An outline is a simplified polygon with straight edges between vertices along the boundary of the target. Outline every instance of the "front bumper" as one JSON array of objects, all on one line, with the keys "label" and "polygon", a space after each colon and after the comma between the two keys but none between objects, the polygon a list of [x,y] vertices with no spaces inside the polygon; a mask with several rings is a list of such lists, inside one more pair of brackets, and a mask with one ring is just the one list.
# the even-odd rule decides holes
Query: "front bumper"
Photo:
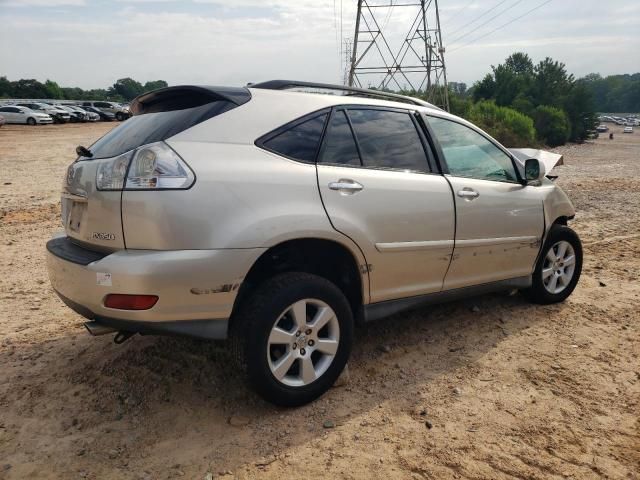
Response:
[{"label": "front bumper", "polygon": [[[73,244],[69,238],[60,236],[47,243],[47,267],[52,287],[68,306],[81,315],[117,329],[143,333],[170,333],[217,339],[226,337],[228,320],[241,282],[251,266],[264,250],[258,249],[186,250],[173,251],[121,250],[108,254],[91,251]],[[159,300],[150,310],[123,310],[104,307],[104,298],[111,293],[150,295],[157,295]]]}]

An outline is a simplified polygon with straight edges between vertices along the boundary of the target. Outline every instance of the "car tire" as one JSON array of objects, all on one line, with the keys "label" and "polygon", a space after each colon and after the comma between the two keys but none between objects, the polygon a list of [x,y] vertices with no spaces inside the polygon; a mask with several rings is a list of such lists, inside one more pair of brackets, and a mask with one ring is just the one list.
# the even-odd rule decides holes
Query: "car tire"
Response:
[{"label": "car tire", "polygon": [[551,228],[537,262],[532,278],[532,286],[522,292],[529,301],[539,304],[550,304],[564,301],[574,290],[579,280],[582,268],[583,254],[581,242],[577,234],[570,228],[566,226],[555,224]]},{"label": "car tire", "polygon": [[118,121],[122,121],[126,118],[124,118],[124,114],[120,113],[122,112],[117,112],[116,114],[116,118]]},{"label": "car tire", "polygon": [[26,122],[28,125],[32,126],[36,125],[36,120],[34,118],[30,117],[29,117]]},{"label": "car tire", "polygon": [[276,275],[257,287],[240,307],[231,324],[231,347],[237,363],[246,373],[251,387],[266,400],[277,405],[291,407],[302,405],[312,401],[324,394],[338,379],[347,362],[352,347],[354,322],[350,306],[343,293],[332,283],[321,277],[307,273],[293,272]]}]

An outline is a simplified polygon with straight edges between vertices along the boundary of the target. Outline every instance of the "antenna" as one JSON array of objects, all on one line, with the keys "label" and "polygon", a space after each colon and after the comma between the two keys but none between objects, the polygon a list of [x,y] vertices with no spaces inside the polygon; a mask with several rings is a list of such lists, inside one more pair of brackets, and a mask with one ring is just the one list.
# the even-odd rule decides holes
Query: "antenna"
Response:
[{"label": "antenna", "polygon": [[[394,0],[358,0],[357,15],[348,76],[348,85],[361,88],[372,88],[382,90],[399,90],[412,95],[423,94],[427,101],[443,108],[449,110],[447,79],[438,8],[438,0]],[[404,39],[398,48],[393,48],[389,42],[390,20],[394,11],[404,13],[403,18],[414,18]]]}]

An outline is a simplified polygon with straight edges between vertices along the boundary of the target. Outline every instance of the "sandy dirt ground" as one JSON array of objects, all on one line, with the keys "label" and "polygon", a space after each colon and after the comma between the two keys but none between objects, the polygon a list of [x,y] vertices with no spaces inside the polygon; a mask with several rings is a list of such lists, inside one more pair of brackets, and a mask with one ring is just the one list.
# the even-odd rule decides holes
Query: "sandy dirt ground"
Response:
[{"label": "sandy dirt ground", "polygon": [[109,336],[94,338],[85,333],[81,318],[66,308],[49,288],[44,262],[46,240],[60,228],[58,196],[62,178],[78,144],[88,145],[114,125],[100,124],[29,127],[4,126],[0,134],[0,479],[47,478],[200,479],[222,478],[477,479],[640,479],[640,132],[624,136],[617,127],[614,141],[603,138],[584,145],[563,147],[566,164],[554,170],[579,211],[573,224],[585,244],[585,266],[577,290],[565,303],[551,306],[531,306],[519,295],[491,295],[402,314],[358,330],[347,380],[311,405],[291,410],[273,407],[256,397],[227,363],[222,345],[185,339],[137,336],[118,347]]}]

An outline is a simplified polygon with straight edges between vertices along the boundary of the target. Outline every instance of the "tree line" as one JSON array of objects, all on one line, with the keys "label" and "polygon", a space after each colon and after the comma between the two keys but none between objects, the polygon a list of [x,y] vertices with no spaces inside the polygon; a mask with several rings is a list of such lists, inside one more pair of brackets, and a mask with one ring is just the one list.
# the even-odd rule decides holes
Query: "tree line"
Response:
[{"label": "tree line", "polygon": [[[640,113],[640,73],[602,77],[598,74],[590,74],[578,80],[568,73],[565,64],[548,57],[535,64],[527,54],[516,51],[501,64],[491,67],[491,72],[468,88],[465,83],[449,82],[450,109],[452,113],[468,119],[488,132],[506,146],[524,146],[542,144],[553,146],[562,145],[568,141],[581,142],[589,137],[597,124],[596,112],[623,113]],[[106,89],[94,89],[86,90],[76,87],[60,87],[55,81],[47,80],[43,83],[33,79],[21,79],[13,82],[2,76],[0,80],[0,98],[47,98],[51,99],[128,101],[145,92],[168,86],[165,80],[148,81],[143,84],[131,78],[122,78]],[[425,93],[408,91],[402,93],[425,98]]]},{"label": "tree line", "polygon": [[491,72],[468,89],[465,83],[449,82],[450,111],[478,125],[507,146],[524,146],[542,144],[553,146],[562,145],[568,141],[581,142],[590,136],[598,123],[596,112],[614,112],[625,113],[640,112],[640,73],[629,75],[615,75],[604,78],[597,74],[591,74],[579,79],[568,73],[565,64],[548,57],[535,64],[527,54],[516,51],[501,64],[491,67]]},{"label": "tree line", "polygon": [[6,76],[0,76],[0,98],[21,98],[44,99],[77,100],[104,100],[120,102],[127,102],[143,93],[168,86],[167,82],[163,80],[148,81],[143,84],[131,78],[123,78],[118,80],[111,86],[105,89],[93,89],[85,90],[78,87],[60,87],[55,81],[47,80],[43,83],[35,79],[22,79],[15,81],[8,80]]}]

